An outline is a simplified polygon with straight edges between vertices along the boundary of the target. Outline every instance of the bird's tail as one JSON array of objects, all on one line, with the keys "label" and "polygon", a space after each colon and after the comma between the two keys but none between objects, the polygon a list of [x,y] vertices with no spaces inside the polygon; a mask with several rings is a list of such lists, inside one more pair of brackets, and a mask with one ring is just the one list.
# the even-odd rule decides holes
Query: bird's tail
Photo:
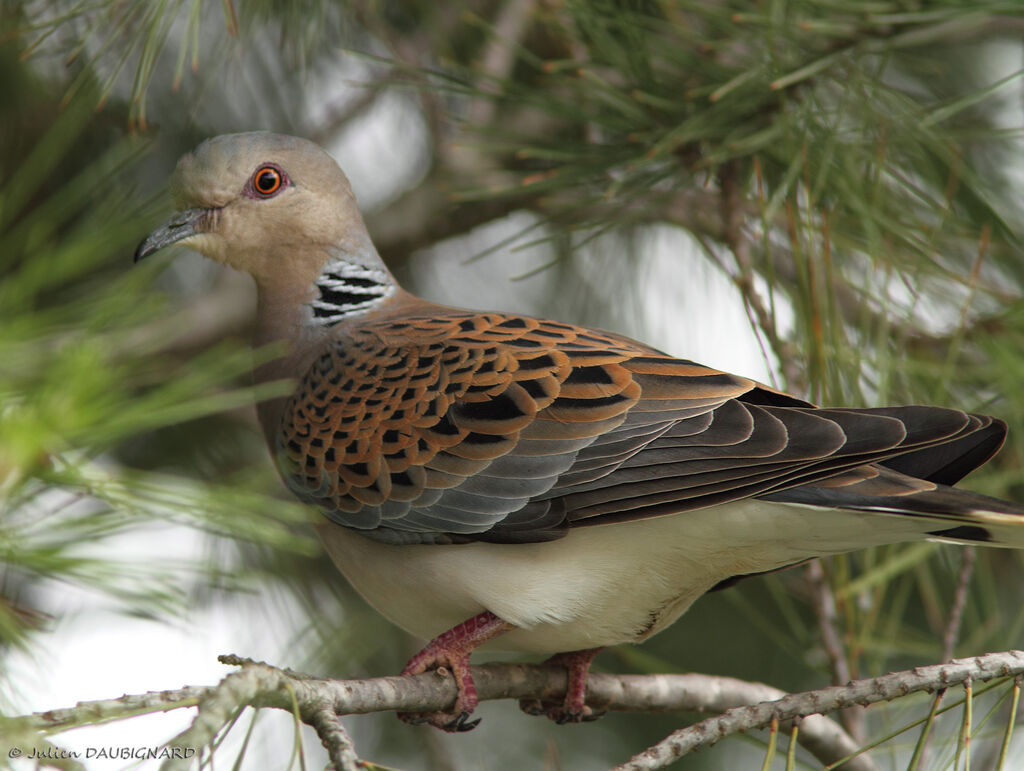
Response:
[{"label": "bird's tail", "polygon": [[921,537],[939,541],[1024,549],[1024,506],[977,493],[910,477],[883,468],[879,478],[839,487],[807,486],[784,491],[764,497],[782,502],[816,505],[888,515],[905,520],[916,519],[920,527]]}]

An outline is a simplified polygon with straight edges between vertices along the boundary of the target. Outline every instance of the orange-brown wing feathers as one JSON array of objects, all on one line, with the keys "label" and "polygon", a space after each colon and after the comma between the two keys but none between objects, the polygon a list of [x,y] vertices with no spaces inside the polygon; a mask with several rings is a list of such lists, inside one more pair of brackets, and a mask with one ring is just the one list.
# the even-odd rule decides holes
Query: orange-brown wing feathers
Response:
[{"label": "orange-brown wing feathers", "polygon": [[[702,413],[749,388],[749,382],[692,364],[654,355],[650,348],[568,325],[500,314],[455,314],[368,325],[327,349],[312,367],[284,411],[279,440],[280,465],[290,487],[344,525],[360,528],[435,529],[439,532],[474,534],[490,528],[546,491],[574,464],[578,453],[603,437],[613,437],[604,450],[614,466],[678,420]],[[540,522],[563,526],[564,514],[547,501],[516,515],[525,521]],[[615,433],[649,390],[652,412],[662,413],[655,419],[639,413],[619,438]],[[692,396],[666,382],[683,378],[694,383]]]},{"label": "orange-brown wing feathers", "polygon": [[392,542],[432,542],[473,539],[532,541],[558,537],[566,527],[673,513],[752,496],[820,502],[832,495],[862,501],[885,490],[920,490],[919,486],[864,465],[910,452],[910,466],[941,466],[959,473],[961,463],[930,448],[946,445],[971,448],[975,432],[998,434],[991,421],[949,409],[910,407],[869,410],[820,410],[754,382],[671,357],[615,335],[525,317],[454,311],[426,317],[365,323],[329,346],[312,366],[284,411],[278,442],[279,465],[290,487],[339,523]]}]

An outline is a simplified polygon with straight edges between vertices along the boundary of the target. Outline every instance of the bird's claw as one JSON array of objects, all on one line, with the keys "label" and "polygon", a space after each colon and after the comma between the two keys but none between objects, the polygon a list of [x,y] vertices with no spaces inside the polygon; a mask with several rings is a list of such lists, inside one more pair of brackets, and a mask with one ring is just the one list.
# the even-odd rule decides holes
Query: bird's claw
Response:
[{"label": "bird's claw", "polygon": [[557,703],[546,703],[539,700],[529,700],[523,699],[519,704],[521,710],[528,715],[545,717],[560,725],[572,723],[594,722],[606,714],[606,710],[596,711],[586,705],[572,705],[565,702]]},{"label": "bird's claw", "polygon": [[457,712],[407,713],[398,713],[399,719],[406,724],[416,726],[429,725],[450,733],[459,733],[471,731],[480,723],[480,719],[470,720],[470,712],[464,710]]},{"label": "bird's claw", "polygon": [[548,714],[548,709],[545,708],[541,701],[534,699],[522,699],[519,703],[520,710],[531,716],[544,716]]},{"label": "bird's claw", "polygon": [[585,686],[590,664],[601,648],[560,653],[547,660],[546,665],[565,667],[568,677],[567,687],[564,699],[558,702],[535,699],[522,699],[519,703],[520,709],[529,715],[544,716],[558,724],[592,722],[604,715],[606,711],[595,711],[585,704]]},{"label": "bird's claw", "polygon": [[430,723],[431,713],[408,713],[398,712],[397,716],[400,720],[408,725],[417,726]]},{"label": "bird's claw", "polygon": [[427,713],[398,713],[400,720],[411,725],[430,725],[448,732],[466,732],[476,727],[481,720],[468,720],[478,703],[478,698],[470,667],[470,652],[479,645],[514,627],[491,613],[486,611],[453,628],[433,640],[410,660],[402,672],[402,676],[413,676],[432,670],[442,677],[451,676],[455,681],[457,696],[451,711],[439,711]]},{"label": "bird's claw", "polygon": [[605,715],[608,711],[604,710],[596,711],[585,705],[580,708],[571,708],[563,706],[561,709],[555,709],[547,716],[559,725],[570,723],[587,723],[596,721]]},{"label": "bird's claw", "polygon": [[444,726],[444,730],[451,732],[467,732],[472,730],[481,722],[480,718],[469,720],[470,713],[465,711],[461,711],[456,718]]}]

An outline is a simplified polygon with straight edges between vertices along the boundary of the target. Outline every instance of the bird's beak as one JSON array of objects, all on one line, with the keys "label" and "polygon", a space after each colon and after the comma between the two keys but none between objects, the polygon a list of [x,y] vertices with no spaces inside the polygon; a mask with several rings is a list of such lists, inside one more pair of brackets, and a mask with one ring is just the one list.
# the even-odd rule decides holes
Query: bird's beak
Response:
[{"label": "bird's beak", "polygon": [[176,213],[171,219],[148,235],[138,246],[134,255],[134,262],[137,262],[172,244],[192,236],[206,231],[207,218],[211,213],[211,209],[201,208],[190,208]]}]

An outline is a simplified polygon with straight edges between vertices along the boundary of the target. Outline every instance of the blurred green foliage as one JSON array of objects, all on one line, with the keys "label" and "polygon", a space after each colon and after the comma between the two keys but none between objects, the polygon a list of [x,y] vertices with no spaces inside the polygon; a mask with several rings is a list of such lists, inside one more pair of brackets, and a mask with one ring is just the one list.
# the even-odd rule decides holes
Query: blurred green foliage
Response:
[{"label": "blurred green foliage", "polygon": [[[183,368],[166,355],[173,331],[165,325],[171,309],[161,306],[152,288],[157,265],[126,271],[142,225],[153,218],[153,201],[139,196],[132,172],[147,144],[124,134],[117,121],[96,117],[96,92],[82,92],[58,110],[59,84],[29,88],[32,71],[7,56],[5,79],[21,97],[4,104],[1,120],[16,140],[5,148],[0,205],[0,647],[30,645],[29,631],[46,627],[47,608],[35,606],[39,583],[59,581],[97,588],[127,602],[132,611],[156,618],[181,612],[190,591],[181,571],[197,580],[211,569],[204,559],[189,565],[144,563],[110,546],[120,534],[156,523],[185,522],[224,537],[310,554],[311,539],[292,530],[307,517],[301,506],[277,503],[231,484],[217,486],[124,467],[115,458],[125,442],[167,427],[249,405],[255,399],[284,391],[286,383],[256,390],[244,384],[254,358],[245,346],[226,342],[202,353]],[[33,138],[29,127],[48,111],[53,121]]]}]

